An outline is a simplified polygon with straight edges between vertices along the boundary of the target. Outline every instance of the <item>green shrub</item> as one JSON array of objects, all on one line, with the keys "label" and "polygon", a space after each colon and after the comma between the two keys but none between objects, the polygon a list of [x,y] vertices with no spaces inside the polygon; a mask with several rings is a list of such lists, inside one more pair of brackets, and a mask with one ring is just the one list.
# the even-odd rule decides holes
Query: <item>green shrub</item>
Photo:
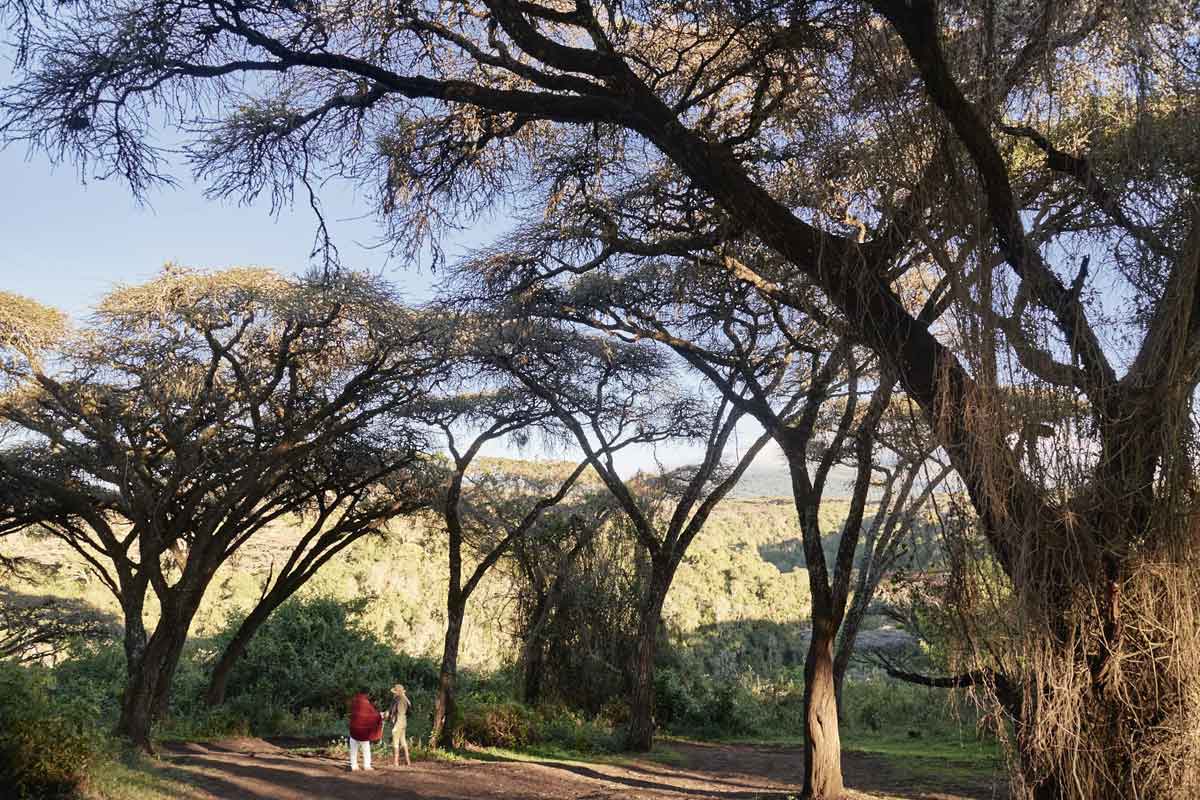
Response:
[{"label": "green shrub", "polygon": [[677,669],[670,667],[659,667],[655,673],[655,718],[659,725],[668,727],[677,726],[688,727],[701,716],[702,701],[694,696],[695,686]]},{"label": "green shrub", "polygon": [[536,737],[538,741],[559,746],[568,750],[583,753],[608,752],[619,750],[620,741],[612,726],[598,720],[588,720],[579,711],[571,709],[564,705],[553,705],[539,708]]},{"label": "green shrub", "polygon": [[906,683],[879,675],[845,681],[842,700],[842,720],[847,732],[859,733],[905,734],[910,731],[936,735],[956,730],[965,725],[974,726],[974,716],[968,709],[959,715],[952,706],[952,696],[944,689],[929,688]]},{"label": "green shrub", "polygon": [[495,702],[489,699],[484,701],[471,697],[459,703],[460,714],[452,723],[452,738],[455,746],[460,747],[469,744],[515,749],[524,747],[537,741],[538,721],[536,714],[529,708],[514,701]]},{"label": "green shrub", "polygon": [[71,651],[71,656],[52,669],[55,703],[76,707],[76,717],[92,720],[101,727],[111,727],[118,719],[126,678],[126,661],[123,647],[116,642],[103,645],[83,647]]},{"label": "green shrub", "polygon": [[87,706],[54,703],[50,691],[49,674],[39,668],[26,668],[0,661],[0,785],[8,787],[10,793],[4,796],[17,799],[66,798],[75,797],[83,785],[91,767],[101,754],[99,743],[101,738],[92,721],[78,716]]},{"label": "green shrub", "polygon": [[461,695],[457,707],[457,713],[450,726],[454,747],[473,746],[519,749],[537,745],[547,745],[579,753],[609,752],[619,750],[620,740],[613,727],[598,720],[589,720],[579,711],[562,704],[545,705],[535,709],[505,697],[502,691],[492,686]]},{"label": "green shrub", "polygon": [[[301,597],[282,604],[260,628],[230,675],[227,691],[227,707],[255,733],[288,735],[344,732],[346,700],[356,691],[364,687],[378,706],[390,702],[390,687],[396,683],[405,684],[415,705],[409,719],[415,719],[418,706],[437,686],[437,668],[431,661],[400,654],[357,621],[368,605],[368,600],[342,601],[326,597]],[[204,713],[202,709],[188,710],[188,696],[201,697],[208,673],[202,669],[202,680],[196,681],[194,689],[186,676],[179,682],[173,708],[193,716]],[[206,648],[215,657],[237,630],[240,619],[232,619]]]}]

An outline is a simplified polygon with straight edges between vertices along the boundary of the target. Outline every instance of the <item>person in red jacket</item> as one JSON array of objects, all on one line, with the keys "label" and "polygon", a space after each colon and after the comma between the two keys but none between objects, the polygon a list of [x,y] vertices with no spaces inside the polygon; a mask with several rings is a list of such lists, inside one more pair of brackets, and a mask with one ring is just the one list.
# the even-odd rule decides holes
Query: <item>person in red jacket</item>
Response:
[{"label": "person in red jacket", "polygon": [[371,770],[371,743],[381,739],[383,732],[383,719],[379,711],[374,707],[365,691],[359,691],[349,700],[349,732],[350,770],[357,770],[358,750],[362,750],[363,770]]}]

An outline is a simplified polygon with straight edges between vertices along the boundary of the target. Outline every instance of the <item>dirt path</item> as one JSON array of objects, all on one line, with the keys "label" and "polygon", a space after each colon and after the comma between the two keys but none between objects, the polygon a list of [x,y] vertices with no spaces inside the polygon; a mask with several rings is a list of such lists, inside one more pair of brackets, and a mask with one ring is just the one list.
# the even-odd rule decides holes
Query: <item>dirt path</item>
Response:
[{"label": "dirt path", "polygon": [[[164,773],[196,788],[195,800],[206,798],[265,800],[482,800],[507,797],[516,800],[584,800],[717,798],[721,800],[785,800],[798,794],[802,753],[794,749],[719,745],[671,744],[680,757],[678,766],[640,760],[616,765],[611,764],[501,761],[417,762],[410,768],[392,769],[389,763],[378,763],[372,772],[349,772],[344,762],[322,755],[300,754],[253,738],[215,743],[178,744],[164,747]],[[855,798],[902,798],[906,800],[990,800],[994,795],[990,787],[981,785],[917,785],[913,778],[897,774],[885,760],[864,754],[846,753],[843,766]]]}]

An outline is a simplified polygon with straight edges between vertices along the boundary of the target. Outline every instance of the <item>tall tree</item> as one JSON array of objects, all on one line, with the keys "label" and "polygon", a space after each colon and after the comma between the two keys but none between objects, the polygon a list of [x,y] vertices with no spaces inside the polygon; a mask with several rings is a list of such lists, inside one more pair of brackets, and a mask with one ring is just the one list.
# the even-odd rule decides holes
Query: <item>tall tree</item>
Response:
[{"label": "tall tree", "polygon": [[[233,269],[209,273],[171,267],[147,284],[116,289],[101,302],[88,327],[52,342],[40,337],[46,315],[35,304],[6,297],[5,344],[4,374],[9,386],[0,399],[0,421],[22,437],[0,452],[0,532],[37,524],[73,548],[117,599],[123,612],[127,679],[117,731],[149,750],[152,719],[165,709],[172,679],[191,621],[218,567],[265,526],[349,493],[381,494],[383,506],[404,500],[387,481],[415,459],[423,442],[417,431],[390,418],[387,433],[371,430],[377,421],[423,395],[438,364],[428,357],[421,318],[397,304],[384,284],[348,273],[336,279],[288,279],[263,269]],[[152,631],[146,631],[146,600],[152,591],[160,610]],[[339,520],[317,524],[337,533]]]},{"label": "tall tree", "polygon": [[[552,222],[520,230],[461,269],[459,283],[465,296],[511,298],[510,315],[565,320],[623,338],[656,341],[675,352],[738,410],[755,419],[783,451],[789,467],[809,577],[813,633],[806,662],[805,791],[811,794],[837,796],[843,792],[837,707],[841,687],[861,621],[883,574],[894,560],[918,506],[928,499],[947,471],[944,466],[919,479],[938,446],[933,442],[911,443],[926,432],[915,410],[892,397],[893,381],[871,368],[870,359],[805,316],[758,294],[752,284],[729,275],[708,253],[678,265],[663,255],[643,256],[655,246],[645,241],[614,242],[591,262],[606,273],[578,275],[571,258],[580,245]],[[842,462],[855,469],[849,513],[843,525],[833,569],[827,563],[819,512],[832,468]],[[626,219],[658,204],[626,195],[615,208]],[[887,474],[872,519],[865,517],[877,471]],[[882,458],[879,434],[886,416],[894,458]],[[856,576],[853,560],[860,551]],[[587,230],[582,219],[576,231]]]},{"label": "tall tree", "polygon": [[453,732],[449,726],[455,717],[458,659],[467,604],[487,573],[506,555],[513,545],[534,530],[545,512],[565,500],[586,468],[586,460],[561,470],[518,463],[507,464],[478,457],[482,446],[502,436],[526,432],[537,420],[538,412],[521,403],[498,402],[491,405],[485,401],[469,413],[483,430],[464,433],[462,417],[446,421],[447,445],[452,457],[438,509],[447,533],[449,570],[446,606],[447,622],[430,741],[437,746],[449,746]]},{"label": "tall tree", "polygon": [[[1200,227],[1195,181],[1196,9],[1169,0],[1115,5],[1094,0],[1011,0],[981,4],[927,0],[621,3],[418,2],[402,6],[165,2],[146,6],[113,1],[57,7],[55,17],[30,29],[25,65],[3,100],[5,135],[122,175],[141,192],[166,174],[149,134],[164,107],[192,140],[195,166],[217,194],[248,195],[315,184],[315,166],[374,183],[393,241],[407,243],[513,193],[528,192],[548,207],[629,175],[664,174],[717,210],[713,221],[779,254],[776,264],[738,272],[764,294],[789,305],[803,285],[817,286],[853,339],[877,353],[925,417],[967,488],[995,556],[1014,587],[1025,627],[1014,677],[1028,708],[1018,733],[1018,791],[1038,797],[1186,797],[1200,782],[1200,743],[1192,736],[1200,674],[1190,668],[1200,633],[1180,623],[1163,632],[1154,620],[1191,620],[1199,604],[1191,496],[1196,470],[1190,408],[1200,369],[1197,261]],[[1014,453],[1003,401],[1007,383],[1038,382],[1048,394],[1077,397],[1082,410],[1043,447]],[[900,281],[909,269],[939,259],[929,238],[949,243],[945,277],[958,331],[930,325],[903,301]],[[1092,290],[1104,286],[1134,313],[1113,319]],[[713,232],[683,217],[674,244],[684,246]]]},{"label": "tall tree", "polygon": [[[631,717],[624,744],[629,750],[648,751],[653,743],[654,671],[662,607],[681,560],[714,508],[732,488],[770,437],[764,433],[739,454],[731,468],[725,464],[726,447],[745,411],[722,396],[707,404],[672,399],[683,390],[671,381],[671,362],[654,348],[577,334],[568,326],[546,323],[535,328],[539,335],[533,340],[518,322],[516,335],[494,353],[494,358],[549,407],[580,448],[629,521],[636,540],[649,553],[650,573],[640,602],[638,640],[630,702]],[[704,446],[700,464],[624,479],[614,462],[614,445],[630,430],[655,433],[654,438],[693,438]],[[637,380],[630,382],[629,370]]]},{"label": "tall tree", "polygon": [[[523,442],[540,436],[550,442],[563,439],[561,421],[549,399],[525,386],[501,362],[500,354],[508,354],[515,336],[520,339],[523,357],[531,357],[549,345],[559,353],[563,340],[548,340],[532,332],[514,333],[524,325],[484,316],[447,314],[449,329],[455,331],[455,376],[458,392],[428,404],[421,414],[440,431],[449,456],[439,508],[448,538],[449,572],[446,634],[431,739],[440,746],[448,743],[451,732],[446,724],[454,717],[457,660],[466,605],[485,575],[523,539],[536,530],[544,515],[569,497],[582,476],[602,458],[610,458],[630,446],[667,439],[673,432],[650,415],[622,418],[622,411],[638,403],[637,395],[662,375],[660,366],[639,347],[624,347],[624,358],[579,336],[572,343],[576,358],[562,383],[576,391],[594,392],[598,400],[597,419],[609,423],[612,436],[565,469],[562,464],[526,465],[480,459],[486,445],[505,438]],[[464,556],[473,556],[475,565],[467,572]]]}]

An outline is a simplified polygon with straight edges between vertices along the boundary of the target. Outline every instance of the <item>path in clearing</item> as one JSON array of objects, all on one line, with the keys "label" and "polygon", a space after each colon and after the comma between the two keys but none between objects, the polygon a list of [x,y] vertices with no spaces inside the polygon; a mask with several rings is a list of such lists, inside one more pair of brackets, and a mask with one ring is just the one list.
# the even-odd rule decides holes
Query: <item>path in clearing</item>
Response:
[{"label": "path in clearing", "polygon": [[[164,746],[162,772],[195,788],[190,800],[226,799],[257,800],[486,800],[497,797],[518,800],[596,800],[714,798],[722,800],[782,800],[799,795],[801,750],[787,748],[671,743],[680,758],[677,766],[642,760],[613,764],[502,761],[418,762],[411,767],[396,769],[378,759],[374,771],[349,772],[345,763],[327,756],[297,753],[254,738],[204,743],[181,743]],[[1002,794],[980,779],[919,780],[899,773],[882,758],[860,753],[846,753],[842,763],[855,800],[894,798],[905,800],[989,800]]]}]

